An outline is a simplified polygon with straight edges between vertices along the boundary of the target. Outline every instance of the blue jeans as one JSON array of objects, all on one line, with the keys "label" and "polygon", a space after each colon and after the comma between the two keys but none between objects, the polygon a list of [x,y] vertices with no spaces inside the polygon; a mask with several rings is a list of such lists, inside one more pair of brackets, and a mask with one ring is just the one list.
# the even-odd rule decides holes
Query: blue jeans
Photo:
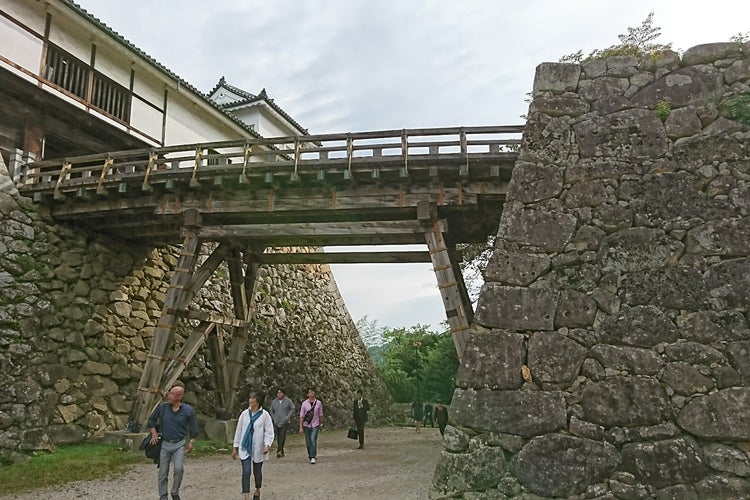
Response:
[{"label": "blue jeans", "polygon": [[185,439],[175,443],[162,442],[160,457],[158,477],[158,483],[160,499],[164,500],[168,499],[168,479],[170,464],[173,463],[173,483],[171,491],[171,496],[178,496],[181,483],[184,471],[185,445]]},{"label": "blue jeans", "polygon": [[317,452],[317,438],[319,431],[319,427],[304,427],[303,430],[305,436],[305,440],[309,459],[316,458]]},{"label": "blue jeans", "polygon": [[255,488],[260,490],[262,483],[262,470],[263,462],[256,463],[251,461],[253,460],[249,457],[246,459],[240,460],[242,468],[242,493],[250,493],[250,486],[251,464],[252,462],[252,474],[255,478]]}]

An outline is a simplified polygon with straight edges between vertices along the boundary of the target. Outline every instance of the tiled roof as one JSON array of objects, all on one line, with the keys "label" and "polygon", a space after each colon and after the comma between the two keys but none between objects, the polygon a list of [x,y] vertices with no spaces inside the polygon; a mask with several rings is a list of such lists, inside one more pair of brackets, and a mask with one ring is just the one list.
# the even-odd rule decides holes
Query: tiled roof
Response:
[{"label": "tiled roof", "polygon": [[184,87],[194,94],[211,107],[219,111],[230,120],[242,128],[255,138],[263,138],[260,134],[247,124],[237,118],[230,113],[226,112],[223,108],[215,103],[199,90],[164,66],[122,36],[86,10],[71,0],[59,0],[64,4],[98,28],[108,34],[116,41],[124,46],[129,50],[138,55],[149,64],[172,79],[178,82],[180,87]]},{"label": "tiled roof", "polygon": [[256,102],[264,101],[285,119],[294,127],[304,135],[308,135],[308,130],[304,128],[271,99],[268,96],[264,87],[258,95],[254,95],[244,90],[227,83],[223,75],[218,82],[208,94],[209,96],[214,94],[220,88],[224,88],[232,92],[240,95],[244,98],[233,102],[220,105],[224,110],[238,107]]}]

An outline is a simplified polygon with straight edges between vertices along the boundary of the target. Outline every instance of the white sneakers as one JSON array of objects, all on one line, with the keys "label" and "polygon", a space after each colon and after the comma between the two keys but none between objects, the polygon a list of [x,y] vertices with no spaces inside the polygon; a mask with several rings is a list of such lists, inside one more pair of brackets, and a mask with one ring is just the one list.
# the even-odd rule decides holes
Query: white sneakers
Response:
[{"label": "white sneakers", "polygon": [[310,460],[310,464],[315,464],[316,462],[316,458],[311,458]]}]

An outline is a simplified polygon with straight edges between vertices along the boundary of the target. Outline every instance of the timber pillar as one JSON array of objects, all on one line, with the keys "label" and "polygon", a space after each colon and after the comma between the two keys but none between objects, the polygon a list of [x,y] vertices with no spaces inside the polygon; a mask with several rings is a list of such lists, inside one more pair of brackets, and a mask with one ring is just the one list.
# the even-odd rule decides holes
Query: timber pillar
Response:
[{"label": "timber pillar", "polygon": [[446,315],[458,356],[461,359],[465,346],[469,328],[474,314],[470,299],[458,263],[458,255],[454,248],[449,249],[444,238],[444,230],[437,216],[437,209],[435,203],[425,202],[419,202],[417,206],[417,215],[425,230],[425,240],[427,244],[430,257],[437,280]]}]

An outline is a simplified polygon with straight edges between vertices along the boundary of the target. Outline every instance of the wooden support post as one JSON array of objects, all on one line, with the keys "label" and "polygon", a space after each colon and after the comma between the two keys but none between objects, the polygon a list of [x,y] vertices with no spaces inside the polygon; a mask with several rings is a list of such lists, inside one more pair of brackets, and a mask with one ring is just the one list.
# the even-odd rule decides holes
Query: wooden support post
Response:
[{"label": "wooden support post", "polygon": [[214,381],[219,403],[219,408],[216,412],[216,418],[223,420],[231,418],[229,411],[230,406],[229,397],[230,393],[226,367],[226,358],[224,344],[223,331],[221,327],[217,326],[207,338],[207,345],[213,369]]},{"label": "wooden support post", "polygon": [[[244,259],[240,258],[240,252],[232,251],[228,259],[231,289],[235,315],[239,319],[248,322],[253,312],[255,300],[254,301],[258,272],[260,267],[257,256],[263,252],[264,247],[248,248],[244,253]],[[227,406],[221,410],[226,411],[231,410],[235,397],[242,366],[242,362],[248,335],[249,323],[244,326],[235,327],[233,334],[226,366],[226,375],[228,387],[228,392],[226,396]],[[243,277],[243,260],[245,268]]]},{"label": "wooden support post", "polygon": [[174,328],[178,320],[179,305],[184,303],[183,296],[197,262],[200,246],[200,240],[195,227],[200,221],[197,215],[185,213],[185,235],[180,256],[169,287],[159,321],[155,330],[150,351],[142,373],[135,402],[131,411],[128,429],[132,432],[138,432],[167,389],[161,385],[168,359],[168,354],[172,346],[174,334]]},{"label": "wooden support post", "polygon": [[417,209],[418,218],[425,226],[425,238],[433,265],[446,314],[459,360],[461,359],[465,347],[468,331],[473,314],[472,306],[465,289],[465,285],[457,263],[452,262],[451,255],[446,245],[437,216],[437,209],[435,204],[428,202],[418,202]]}]

